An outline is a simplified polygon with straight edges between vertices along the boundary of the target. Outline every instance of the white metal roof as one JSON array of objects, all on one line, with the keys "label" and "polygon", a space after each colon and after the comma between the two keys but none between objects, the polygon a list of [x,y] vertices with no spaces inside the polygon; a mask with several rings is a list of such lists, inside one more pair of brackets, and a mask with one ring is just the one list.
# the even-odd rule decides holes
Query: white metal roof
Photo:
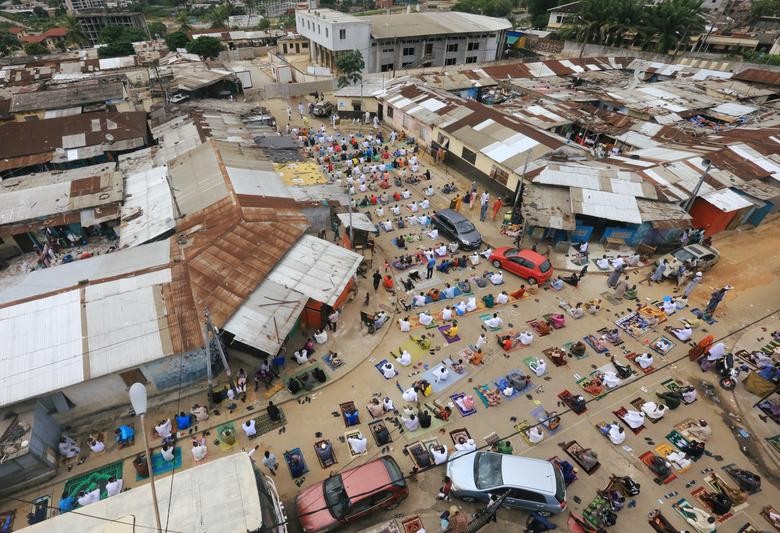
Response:
[{"label": "white metal roof", "polygon": [[701,196],[702,198],[722,211],[726,212],[730,212],[752,206],[754,204],[741,195],[727,188],[723,189],[720,189]]},{"label": "white metal roof", "polygon": [[149,241],[175,228],[175,216],[172,196],[166,177],[168,167],[160,166],[136,173],[128,176],[125,181],[125,200],[121,210],[121,222],[119,228],[119,244],[120,248],[135,246]]},{"label": "white metal roof", "polygon": [[266,279],[254,290],[241,306],[225,324],[224,329],[235,335],[235,340],[270,354],[276,354],[287,336],[294,326],[308,300],[308,296],[272,281]]},{"label": "white metal roof", "polygon": [[635,197],[608,192],[577,188],[570,188],[572,211],[579,214],[605,219],[637,224],[641,224],[642,220]]},{"label": "white metal roof", "polygon": [[[355,229],[371,232],[377,232],[377,227],[364,213],[358,212],[353,212],[351,216],[352,224]],[[337,216],[346,229],[350,226],[350,215],[347,213],[339,213]]]},{"label": "white metal roof", "polygon": [[759,110],[758,108],[733,102],[727,102],[714,107],[711,111],[715,113],[726,115],[734,117],[739,117],[751,114]]},{"label": "white metal roof", "polygon": [[334,305],[363,259],[361,255],[337,245],[310,235],[303,235],[301,239],[294,245],[268,275],[267,279],[295,290],[325,304]]},{"label": "white metal roof", "polygon": [[371,24],[371,34],[376,39],[386,39],[418,36],[490,32],[495,32],[509,29],[513,26],[505,19],[452,11],[432,12],[408,13],[385,15],[375,15],[358,18],[358,21],[364,20]]}]

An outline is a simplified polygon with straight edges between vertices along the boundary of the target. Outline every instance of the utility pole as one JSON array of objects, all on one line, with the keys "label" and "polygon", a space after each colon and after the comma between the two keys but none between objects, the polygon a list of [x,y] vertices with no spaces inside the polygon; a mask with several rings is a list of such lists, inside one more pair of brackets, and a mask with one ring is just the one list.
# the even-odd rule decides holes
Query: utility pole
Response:
[{"label": "utility pole", "polygon": [[490,523],[496,515],[498,509],[502,506],[503,502],[507,496],[509,491],[505,491],[498,499],[495,503],[489,503],[487,508],[480,512],[476,513],[473,519],[469,523],[466,530],[467,533],[475,533]]},{"label": "utility pole", "polygon": [[691,195],[684,208],[686,212],[690,212],[690,210],[698,194],[703,183],[708,175],[711,165],[711,160],[705,158],[702,161],[704,168],[703,172],[694,189],[691,194]]},{"label": "utility pole", "polygon": [[213,408],[214,404],[212,399],[213,395],[213,376],[211,366],[212,357],[211,356],[211,335],[215,339],[219,355],[227,376],[231,378],[231,371],[228,365],[226,357],[220,340],[218,331],[212,322],[208,306],[204,310],[205,323],[204,324],[204,332],[205,348],[207,360],[208,394],[209,404],[209,409]]}]

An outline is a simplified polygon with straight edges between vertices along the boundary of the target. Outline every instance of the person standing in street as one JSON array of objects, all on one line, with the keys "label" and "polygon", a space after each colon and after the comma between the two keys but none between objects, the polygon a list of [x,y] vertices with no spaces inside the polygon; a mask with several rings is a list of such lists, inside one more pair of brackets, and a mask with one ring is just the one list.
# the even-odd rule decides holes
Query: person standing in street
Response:
[{"label": "person standing in street", "polygon": [[264,466],[268,468],[271,474],[275,476],[278,468],[278,463],[277,459],[275,455],[269,451],[265,451],[263,461]]},{"label": "person standing in street", "polygon": [[496,220],[498,214],[503,204],[502,200],[499,196],[495,201],[493,205],[493,220]]},{"label": "person standing in street", "polygon": [[731,288],[728,286],[720,289],[711,293],[711,296],[706,308],[705,313],[709,315],[713,315],[718,306],[725,296],[726,292]]},{"label": "person standing in street", "polygon": [[486,189],[482,194],[480,198],[480,221],[484,222],[486,218],[487,211],[489,206],[490,196]]},{"label": "person standing in street", "polygon": [[686,299],[689,299],[691,294],[701,281],[702,279],[702,273],[697,271],[694,276],[688,283],[684,290],[683,294]]},{"label": "person standing in street", "polygon": [[376,292],[382,280],[382,276],[378,269],[376,270],[373,275],[373,285]]},{"label": "person standing in street", "polygon": [[431,256],[433,257],[430,257],[427,263],[426,274],[426,279],[431,279],[433,274],[433,273],[436,263],[435,257]]},{"label": "person standing in street", "polygon": [[340,313],[337,309],[333,309],[333,310],[328,317],[328,320],[330,328],[333,332],[335,332],[337,328],[337,323],[340,317]]}]

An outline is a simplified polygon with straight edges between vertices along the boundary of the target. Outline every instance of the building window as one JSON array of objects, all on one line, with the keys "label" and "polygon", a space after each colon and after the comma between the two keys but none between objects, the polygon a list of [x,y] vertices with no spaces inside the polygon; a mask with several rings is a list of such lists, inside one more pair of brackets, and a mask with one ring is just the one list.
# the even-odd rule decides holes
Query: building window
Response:
[{"label": "building window", "polygon": [[[306,49],[308,49],[308,43],[306,42],[302,42],[301,44],[301,48]],[[327,28],[326,30],[326,35],[327,33]]]},{"label": "building window", "polygon": [[470,42],[472,43],[468,43],[467,51],[468,50],[470,51],[479,50],[480,43],[478,42]]},{"label": "building window", "polygon": [[411,62],[403,62],[402,64],[402,68],[405,68],[411,65],[413,63]]},{"label": "building window", "polygon": [[425,46],[425,54],[428,55],[433,53],[433,44],[431,43],[426,43]]},{"label": "building window", "polygon": [[394,65],[393,63],[389,63],[387,64],[383,64],[381,67],[381,72],[388,72],[394,70]]},{"label": "building window", "polygon": [[394,108],[389,105],[387,105],[386,108],[386,115],[390,118],[394,117],[393,116]]},{"label": "building window", "polygon": [[470,150],[463,146],[462,150],[461,157],[466,161],[474,165],[476,160],[476,153]]},{"label": "building window", "polygon": [[563,22],[563,18],[565,18],[561,15],[557,15],[556,18],[556,22],[557,24],[561,24]]},{"label": "building window", "polygon": [[321,32],[321,27],[318,23],[317,26],[317,31],[319,35]]},{"label": "building window", "polygon": [[457,52],[458,50],[458,44],[448,44],[447,47],[447,52]]},{"label": "building window", "polygon": [[468,56],[467,58],[466,56],[465,62],[466,64],[475,63],[477,62],[477,56]]},{"label": "building window", "polygon": [[339,39],[341,40],[345,40],[346,38],[346,29],[340,29],[339,32]]},{"label": "building window", "polygon": [[382,48],[382,53],[392,53],[394,52],[394,48],[384,48],[383,50]]},{"label": "building window", "polygon": [[403,54],[404,56],[408,56],[415,55],[415,48],[413,47],[407,47],[403,48]]},{"label": "building window", "polygon": [[326,39],[329,35],[329,31],[327,27],[325,29],[325,33]]},{"label": "building window", "polygon": [[447,58],[445,61],[445,65],[455,65],[457,61],[457,58]]}]

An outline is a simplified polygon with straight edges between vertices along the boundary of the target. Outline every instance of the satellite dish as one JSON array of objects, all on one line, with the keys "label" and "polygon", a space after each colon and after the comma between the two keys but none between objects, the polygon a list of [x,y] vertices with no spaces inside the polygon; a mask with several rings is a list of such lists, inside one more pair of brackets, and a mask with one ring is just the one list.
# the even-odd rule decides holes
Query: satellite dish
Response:
[{"label": "satellite dish", "polygon": [[65,149],[61,147],[57,147],[55,150],[55,153],[59,155],[65,155],[66,153]]},{"label": "satellite dish", "polygon": [[112,142],[114,141],[114,137],[112,134],[108,133],[109,134],[105,134],[105,138],[108,142]]}]

